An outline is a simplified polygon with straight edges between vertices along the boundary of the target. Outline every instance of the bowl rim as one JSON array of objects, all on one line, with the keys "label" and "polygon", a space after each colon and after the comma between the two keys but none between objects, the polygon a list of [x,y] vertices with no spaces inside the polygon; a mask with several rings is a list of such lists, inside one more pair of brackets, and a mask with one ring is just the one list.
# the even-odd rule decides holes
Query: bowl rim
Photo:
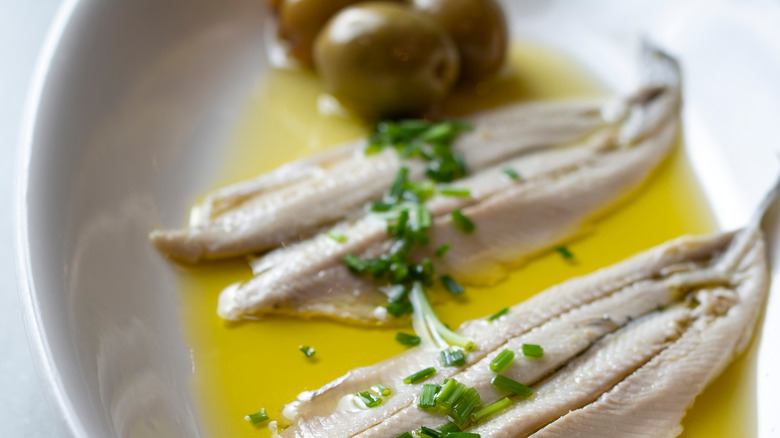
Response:
[{"label": "bowl rim", "polygon": [[63,0],[56,12],[45,37],[35,64],[23,108],[20,132],[17,144],[13,196],[15,244],[15,255],[17,278],[17,285],[28,346],[32,355],[37,377],[49,406],[58,414],[55,419],[62,427],[62,431],[66,436],[81,437],[88,437],[85,427],[74,407],[70,396],[64,388],[62,378],[56,366],[44,328],[38,301],[35,297],[35,287],[32,270],[28,220],[29,215],[27,202],[30,164],[33,144],[42,95],[48,79],[54,56],[66,31],[70,26],[72,17],[81,0]]}]

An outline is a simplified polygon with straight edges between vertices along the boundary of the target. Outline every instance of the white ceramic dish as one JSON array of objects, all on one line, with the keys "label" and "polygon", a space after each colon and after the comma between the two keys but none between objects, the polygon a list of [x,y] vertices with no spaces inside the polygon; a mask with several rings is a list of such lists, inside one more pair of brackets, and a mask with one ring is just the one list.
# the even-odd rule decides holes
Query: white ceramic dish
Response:
[{"label": "white ceramic dish", "polygon": [[[21,290],[31,344],[38,358],[39,370],[63,419],[65,432],[78,437],[200,437],[198,415],[189,390],[190,356],[180,333],[174,272],[146,241],[146,233],[157,224],[182,224],[189,202],[208,187],[232,123],[252,85],[267,67],[262,41],[265,9],[262,0],[190,0],[111,2],[70,0],[64,3],[43,52],[30,97],[20,157],[18,181],[18,247]],[[778,171],[780,110],[780,4],[770,1],[597,1],[507,0],[515,34],[567,50],[610,87],[625,88],[630,78],[628,48],[643,34],[682,59],[686,83],[684,121],[687,150],[722,228],[741,226]],[[780,422],[773,411],[780,403],[780,359],[764,339],[759,355],[759,437],[778,437]],[[774,290],[763,329],[764,338],[780,334],[780,291]],[[774,255],[780,242],[775,228],[769,230]],[[773,272],[780,270],[779,258],[773,256]]]}]

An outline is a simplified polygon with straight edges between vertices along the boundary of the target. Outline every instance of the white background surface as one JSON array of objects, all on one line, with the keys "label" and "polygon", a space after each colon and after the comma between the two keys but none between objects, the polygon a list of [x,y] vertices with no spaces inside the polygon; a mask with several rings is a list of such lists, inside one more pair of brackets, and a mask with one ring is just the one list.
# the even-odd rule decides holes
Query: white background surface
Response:
[{"label": "white background surface", "polygon": [[59,4],[59,0],[0,0],[0,207],[0,288],[0,437],[53,438],[64,436],[64,431],[59,430],[59,423],[51,417],[56,413],[48,404],[36,373],[27,343],[19,301],[16,281],[14,251],[13,184],[21,118],[33,69],[48,28]]}]

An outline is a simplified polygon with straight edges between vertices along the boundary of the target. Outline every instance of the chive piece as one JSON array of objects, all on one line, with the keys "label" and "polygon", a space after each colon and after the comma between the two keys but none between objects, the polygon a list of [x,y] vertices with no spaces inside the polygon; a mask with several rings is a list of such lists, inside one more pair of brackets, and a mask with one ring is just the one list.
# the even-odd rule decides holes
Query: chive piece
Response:
[{"label": "chive piece", "polygon": [[476,227],[474,223],[458,209],[454,209],[451,214],[453,221],[457,228],[466,234],[470,234],[474,231]]},{"label": "chive piece", "polygon": [[510,168],[503,169],[503,173],[507,175],[511,180],[516,180],[520,179],[520,176],[518,172],[514,169]]},{"label": "chive piece", "polygon": [[450,422],[440,428],[439,427],[439,431],[445,434],[448,432],[460,432],[460,427],[459,429],[458,425],[453,422]]},{"label": "chive piece", "polygon": [[353,254],[349,254],[342,258],[342,262],[351,270],[355,272],[360,273],[364,272],[368,268],[369,264],[367,260],[361,258]]},{"label": "chive piece", "polygon": [[469,189],[462,188],[448,187],[438,189],[439,194],[445,196],[465,198],[471,196],[471,193]]},{"label": "chive piece", "polygon": [[408,178],[408,167],[401,167],[396,175],[396,177],[391,186],[389,193],[391,198],[396,199],[401,198],[404,186]]},{"label": "chive piece", "polygon": [[305,356],[310,358],[310,357],[314,356],[316,352],[314,348],[307,346],[302,345],[298,347],[300,348],[299,349]]},{"label": "chive piece", "polygon": [[380,383],[381,384],[377,384],[374,386],[370,388],[377,393],[382,396],[387,396],[391,395],[392,391],[387,387],[384,385]]},{"label": "chive piece", "polygon": [[397,332],[395,340],[399,343],[403,345],[410,346],[414,346],[419,345],[421,341],[420,337],[401,332]]},{"label": "chive piece", "polygon": [[436,395],[440,388],[439,385],[431,384],[424,384],[418,401],[418,406],[421,408],[433,408],[436,404],[435,399]]},{"label": "chive piece", "polygon": [[400,301],[398,302],[394,302],[387,304],[386,308],[390,314],[396,317],[399,317],[405,314],[409,314],[413,313],[413,308],[410,302],[406,301]]},{"label": "chive piece", "polygon": [[462,349],[449,349],[441,350],[440,355],[443,366],[448,367],[459,367],[465,365],[465,356]]},{"label": "chive piece", "polygon": [[444,257],[451,247],[451,244],[447,243],[448,244],[444,244],[435,251],[435,256],[439,258],[440,258]]},{"label": "chive piece", "polygon": [[459,425],[463,424],[468,420],[470,415],[480,404],[480,397],[475,388],[468,388],[454,405],[451,410],[450,415],[455,422]]},{"label": "chive piece", "polygon": [[466,432],[454,431],[456,432],[446,432],[441,435],[441,438],[481,438],[481,435],[476,433]]},{"label": "chive piece", "polygon": [[421,426],[421,428],[416,431],[419,436],[426,438],[441,438],[442,434],[438,431],[434,429],[429,428],[425,426]]},{"label": "chive piece", "polygon": [[522,351],[525,357],[526,356],[535,358],[539,358],[543,357],[544,351],[542,347],[538,345],[534,344],[522,344]]},{"label": "chive piece", "polygon": [[343,243],[347,241],[347,236],[341,233],[334,230],[330,230],[327,234],[329,238],[339,243]]},{"label": "chive piece", "polygon": [[489,405],[482,409],[471,414],[470,418],[473,423],[478,423],[487,418],[503,410],[512,405],[512,401],[508,398],[505,397]]},{"label": "chive piece", "polygon": [[432,220],[431,213],[425,205],[419,205],[416,210],[416,225],[418,230],[426,230],[430,228],[432,224]]},{"label": "chive piece", "polygon": [[496,375],[491,382],[494,386],[524,398],[530,397],[533,393],[533,389],[525,385],[514,380],[501,375]]},{"label": "chive piece", "polygon": [[488,321],[492,322],[496,320],[509,312],[509,308],[505,307],[492,315],[488,317]]},{"label": "chive piece", "polygon": [[267,421],[269,418],[264,408],[259,411],[255,413],[247,415],[245,418],[246,420],[251,421],[252,424],[257,424],[261,422]]},{"label": "chive piece", "polygon": [[425,379],[436,373],[436,369],[433,367],[428,367],[413,374],[407,377],[403,380],[405,384],[412,384]]},{"label": "chive piece", "polygon": [[396,438],[413,438],[413,437],[410,432],[405,432],[395,437]]},{"label": "chive piece", "polygon": [[447,275],[441,276],[441,280],[443,284],[448,291],[454,295],[459,295],[464,293],[464,289],[462,285],[461,285],[455,280],[451,277]]},{"label": "chive piece", "polygon": [[357,397],[369,408],[373,408],[378,406],[382,403],[382,399],[367,391],[363,391],[356,394]]},{"label": "chive piece", "polygon": [[564,259],[569,260],[573,259],[574,257],[573,253],[565,246],[560,246],[555,249]]},{"label": "chive piece", "polygon": [[491,370],[497,373],[504,371],[511,363],[514,360],[515,354],[512,350],[505,349],[497,355],[489,364]]},{"label": "chive piece", "polygon": [[454,379],[448,379],[443,382],[441,389],[438,394],[436,400],[437,404],[441,405],[446,410],[450,410],[452,407],[467,389],[465,385]]}]

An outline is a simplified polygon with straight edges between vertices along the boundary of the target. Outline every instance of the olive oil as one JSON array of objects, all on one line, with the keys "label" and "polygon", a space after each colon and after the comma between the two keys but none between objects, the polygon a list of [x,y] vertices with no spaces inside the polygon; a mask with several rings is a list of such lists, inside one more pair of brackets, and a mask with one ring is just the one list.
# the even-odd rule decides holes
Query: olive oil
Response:
[{"label": "olive oil", "polygon": [[[208,437],[270,437],[266,424],[252,425],[243,417],[264,407],[272,419],[278,418],[280,408],[302,391],[315,389],[355,367],[369,365],[407,349],[393,340],[398,328],[365,328],[317,319],[270,317],[239,323],[225,323],[215,313],[218,293],[227,285],[252,276],[245,262],[231,261],[181,271],[181,314],[194,365],[193,388],[202,425]],[[640,192],[567,246],[573,257],[568,259],[553,251],[512,272],[504,282],[487,288],[470,287],[461,299],[437,299],[436,310],[443,321],[455,327],[467,319],[489,315],[506,306],[510,306],[570,277],[586,274],[682,234],[714,232],[717,228],[680,146]],[[317,78],[304,72],[270,71],[253,93],[228,145],[221,180],[213,182],[215,187],[247,178],[344,141],[366,135],[367,127],[353,120],[323,115],[317,110],[317,101],[322,91]],[[522,99],[546,99],[603,95],[606,90],[565,57],[535,45],[515,44],[506,70],[498,79],[459,92],[443,106],[449,114],[457,114]],[[684,421],[684,438],[746,437],[755,436],[755,347],[735,361],[697,400]],[[298,349],[300,345],[312,346],[317,352],[309,358]]]}]

